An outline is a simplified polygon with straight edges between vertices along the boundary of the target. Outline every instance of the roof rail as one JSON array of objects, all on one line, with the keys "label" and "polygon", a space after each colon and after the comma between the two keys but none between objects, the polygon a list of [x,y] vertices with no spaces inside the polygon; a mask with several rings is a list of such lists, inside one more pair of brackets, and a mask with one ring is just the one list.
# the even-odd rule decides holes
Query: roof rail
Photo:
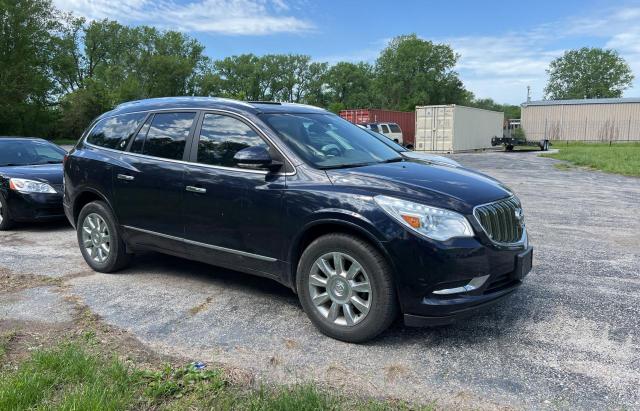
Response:
[{"label": "roof rail", "polygon": [[278,105],[282,105],[282,103],[281,102],[267,101],[247,101],[248,103],[255,104],[265,104]]}]

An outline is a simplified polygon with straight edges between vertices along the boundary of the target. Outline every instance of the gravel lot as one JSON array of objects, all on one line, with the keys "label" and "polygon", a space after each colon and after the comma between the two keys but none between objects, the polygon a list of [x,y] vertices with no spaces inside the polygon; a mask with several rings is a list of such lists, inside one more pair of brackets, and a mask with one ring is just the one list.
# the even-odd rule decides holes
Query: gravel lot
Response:
[{"label": "gravel lot", "polygon": [[0,234],[0,276],[51,276],[62,284],[16,290],[0,288],[0,321],[69,322],[69,296],[78,297],[106,322],[127,331],[156,351],[196,360],[213,361],[244,368],[266,382],[298,382],[311,380],[359,393],[417,401],[436,401],[444,408],[576,408],[581,409],[640,408],[640,180],[576,168],[561,171],[553,166],[558,161],[537,157],[537,152],[489,153],[452,155],[463,164],[499,178],[517,192],[524,204],[531,242],[535,247],[534,268],[518,292],[483,314],[456,325],[429,329],[412,329],[396,324],[378,340],[365,345],[351,345],[326,338],[313,329],[291,291],[267,280],[170,257],[148,254],[137,257],[132,267],[122,273],[107,275],[90,272],[78,252],[74,231],[63,223],[25,226]]}]

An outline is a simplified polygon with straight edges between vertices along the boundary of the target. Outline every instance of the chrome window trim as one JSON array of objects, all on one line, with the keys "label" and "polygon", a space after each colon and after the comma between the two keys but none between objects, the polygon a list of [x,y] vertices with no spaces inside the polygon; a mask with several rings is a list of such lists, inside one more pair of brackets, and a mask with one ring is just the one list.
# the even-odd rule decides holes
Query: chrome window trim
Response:
[{"label": "chrome window trim", "polygon": [[477,215],[476,210],[477,208],[513,199],[514,198],[518,198],[514,195],[498,200],[490,202],[477,205],[473,207],[473,217],[480,227],[482,231],[491,242],[496,245],[503,247],[515,248],[519,248],[527,243],[527,237],[526,224],[522,224],[523,232],[521,238],[516,242],[510,243],[506,243],[495,241],[489,234],[485,229]]},{"label": "chrome window trim", "polygon": [[[199,166],[224,170],[241,172],[266,175],[270,173],[268,171],[260,170],[256,170],[244,169],[210,165],[190,162],[182,160],[177,160],[151,156],[143,154],[127,152],[98,146],[94,145],[90,143],[84,142],[84,144],[90,147],[95,148],[100,150],[104,150],[124,155],[128,155],[136,157],[145,158],[156,160],[193,166]],[[288,173],[274,173],[274,175],[292,175],[294,174]]]},{"label": "chrome window trim", "polygon": [[229,253],[252,258],[270,262],[274,262],[278,259],[243,251],[228,248],[195,241],[180,237],[173,236],[149,230],[126,225],[123,225],[124,228],[131,230],[140,232],[165,238],[188,244],[210,249]]},{"label": "chrome window trim", "polygon": [[224,170],[266,175],[270,174],[268,171],[219,166],[187,161],[170,159],[125,151],[112,149],[95,145],[87,142],[87,139],[97,124],[104,119],[126,115],[140,113],[153,113],[169,111],[170,112],[181,112],[200,111],[204,114],[211,113],[213,114],[218,113],[226,115],[237,116],[248,123],[257,130],[259,135],[270,143],[283,157],[293,168],[293,172],[284,172],[273,173],[273,175],[288,176],[292,176],[297,173],[294,162],[289,159],[273,140],[259,127],[250,119],[243,115],[232,111],[213,108],[196,108],[179,108],[153,109],[146,110],[142,110],[116,114],[104,117],[94,123],[81,140],[85,145],[98,149],[105,150],[117,153],[177,163],[201,166]]}]

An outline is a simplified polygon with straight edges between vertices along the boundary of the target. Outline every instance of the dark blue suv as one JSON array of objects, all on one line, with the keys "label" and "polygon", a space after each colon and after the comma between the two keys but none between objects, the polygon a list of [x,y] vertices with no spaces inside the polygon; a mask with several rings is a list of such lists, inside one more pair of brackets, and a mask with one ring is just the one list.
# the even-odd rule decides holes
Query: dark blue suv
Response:
[{"label": "dark blue suv", "polygon": [[162,98],[125,103],[95,120],[68,156],[64,166],[65,186],[64,211],[76,229],[80,248],[87,263],[96,271],[112,272],[125,267],[137,250],[153,250],[271,278],[293,289],[312,322],[326,335],[349,342],[367,341],[386,329],[401,312],[407,325],[435,325],[453,322],[513,292],[531,268],[532,250],[528,243],[521,205],[514,193],[497,181],[467,169],[408,159],[360,128],[331,113],[313,106],[262,102],[244,102],[213,98]]}]

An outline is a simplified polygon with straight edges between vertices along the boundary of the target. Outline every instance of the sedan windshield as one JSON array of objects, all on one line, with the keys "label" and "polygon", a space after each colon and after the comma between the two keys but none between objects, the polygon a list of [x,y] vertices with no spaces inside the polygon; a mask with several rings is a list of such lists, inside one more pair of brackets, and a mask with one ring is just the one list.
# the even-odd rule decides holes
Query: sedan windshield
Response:
[{"label": "sedan windshield", "polygon": [[286,145],[304,160],[313,166],[321,169],[354,167],[402,160],[401,156],[388,145],[375,138],[366,131],[335,115],[329,114],[282,114],[262,114],[262,118],[281,138]]},{"label": "sedan windshield", "polygon": [[2,141],[0,138],[0,166],[15,166],[36,165],[61,163],[66,152],[59,147],[45,141],[31,140],[26,139],[22,140],[14,140]]}]

